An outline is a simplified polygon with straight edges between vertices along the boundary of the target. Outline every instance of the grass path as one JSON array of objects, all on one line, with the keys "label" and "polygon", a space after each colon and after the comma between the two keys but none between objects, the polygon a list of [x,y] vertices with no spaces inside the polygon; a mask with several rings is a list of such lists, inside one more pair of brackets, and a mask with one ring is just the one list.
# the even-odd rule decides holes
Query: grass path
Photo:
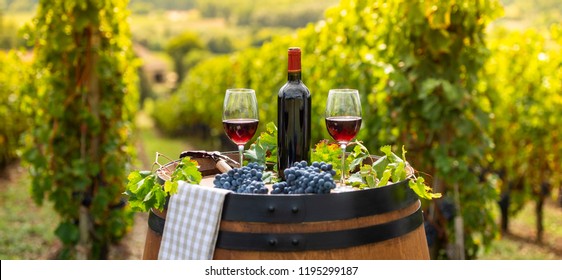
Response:
[{"label": "grass path", "polygon": [[51,258],[59,247],[59,241],[53,233],[58,223],[57,215],[52,208],[50,203],[46,202],[41,206],[37,206],[32,200],[30,196],[30,185],[31,181],[27,172],[18,162],[8,166],[0,175],[0,259],[4,260],[11,259],[47,259]]},{"label": "grass path", "polygon": [[542,243],[536,243],[536,237],[534,207],[534,202],[529,202],[516,216],[511,218],[509,227],[510,233],[505,235],[499,240],[494,241],[489,251],[480,255],[478,259],[499,260],[562,260],[562,208],[556,205],[553,200],[546,200],[544,211],[545,215],[544,220],[545,231]]}]

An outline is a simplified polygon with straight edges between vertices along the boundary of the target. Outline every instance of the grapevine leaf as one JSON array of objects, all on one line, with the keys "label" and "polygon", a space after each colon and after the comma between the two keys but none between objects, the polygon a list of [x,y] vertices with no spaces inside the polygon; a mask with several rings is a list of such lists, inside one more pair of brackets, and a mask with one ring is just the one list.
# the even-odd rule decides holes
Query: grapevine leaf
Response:
[{"label": "grapevine leaf", "polygon": [[350,171],[354,170],[363,163],[363,162],[366,158],[370,156],[368,151],[365,146],[364,146],[359,142],[354,142],[356,145],[351,152],[348,157],[351,161],[348,168]]},{"label": "grapevine leaf", "polygon": [[336,144],[329,144],[327,140],[322,140],[317,144],[311,154],[311,162],[323,162],[327,163],[332,164],[334,170],[337,170],[337,172],[341,172],[341,151],[340,147]]},{"label": "grapevine leaf", "polygon": [[266,126],[267,133],[263,134],[261,140],[261,142],[266,145],[264,146],[271,147],[277,147],[277,128],[273,122],[269,122]]},{"label": "grapevine leaf", "polygon": [[144,196],[143,201],[143,202],[147,203],[148,202],[152,199],[154,194],[154,190],[152,189]]},{"label": "grapevine leaf", "polygon": [[62,242],[66,244],[70,244],[74,243],[79,239],[80,235],[78,227],[76,224],[69,222],[63,222],[58,225],[58,226],[55,231],[55,234],[60,238]]},{"label": "grapevine leaf", "polygon": [[[202,175],[198,169],[198,164],[196,161],[192,160],[188,157],[184,157],[178,165],[172,174],[170,181],[176,182],[180,180],[186,181],[186,182],[194,184],[199,184],[202,179]],[[169,194],[174,194],[177,190],[177,185],[176,188],[171,188],[171,193]]]},{"label": "grapevine leaf", "polygon": [[377,186],[376,180],[375,177],[371,176],[366,176],[365,179],[367,183],[367,185],[371,188],[373,188]]},{"label": "grapevine leaf", "polygon": [[442,195],[439,193],[431,193],[432,189],[428,186],[425,183],[425,181],[423,177],[418,177],[414,180],[410,180],[409,182],[409,186],[420,198],[424,198],[425,199],[430,200],[434,198],[440,198]]},{"label": "grapevine leaf", "polygon": [[[402,158],[393,153],[390,145],[380,147],[380,149],[385,155],[379,158],[372,166],[366,165],[362,165],[359,172],[366,185],[361,185],[369,188],[386,186],[391,179],[394,182],[399,182],[404,180],[408,177],[407,168],[406,151],[403,145],[402,148]],[[441,197],[441,193],[432,193],[431,188],[424,183],[424,177],[415,177],[409,181],[409,187],[421,198],[428,199],[428,200]]]},{"label": "grapevine leaf", "polygon": [[392,152],[391,147],[390,145],[385,145],[380,148],[381,151],[385,154],[388,161],[392,163],[397,162],[403,161],[402,159]]},{"label": "grapevine leaf", "polygon": [[138,187],[136,190],[137,197],[138,196],[144,196],[151,190],[155,183],[155,176],[150,176],[152,177],[146,177],[148,178],[141,180],[142,184],[138,185]]},{"label": "grapevine leaf", "polygon": [[171,183],[171,188],[167,191],[165,191],[169,194],[173,194],[177,193],[178,187],[178,182],[175,181]]},{"label": "grapevine leaf", "polygon": [[380,148],[380,152],[381,151],[388,157],[392,154],[391,147],[390,145],[385,145]]},{"label": "grapevine leaf", "polygon": [[245,150],[244,153],[244,158],[251,162],[256,162],[262,164],[265,162],[265,152],[262,147],[259,146],[255,144],[252,144],[249,149]]},{"label": "grapevine leaf", "polygon": [[376,172],[371,165],[366,164],[366,165],[361,166],[360,169],[359,173],[361,178],[363,182],[362,187],[372,188],[376,187],[376,183],[377,179]]},{"label": "grapevine leaf", "polygon": [[146,212],[150,209],[148,208],[146,208],[144,203],[142,201],[129,198],[129,204],[131,208],[133,211]]},{"label": "grapevine leaf", "polygon": [[129,185],[130,184],[135,184],[139,182],[139,181],[143,179],[139,171],[132,171],[128,176]]},{"label": "grapevine leaf", "polygon": [[277,128],[274,123],[271,122],[266,125],[266,131],[261,133],[254,143],[244,152],[246,159],[251,162],[256,162],[260,164],[265,165],[268,163],[275,164],[277,163]]},{"label": "grapevine leaf", "polygon": [[407,175],[405,167],[405,162],[403,161],[397,163],[395,168],[393,172],[392,173],[392,180],[393,182],[397,182],[405,180]]},{"label": "grapevine leaf", "polygon": [[166,197],[177,193],[178,185],[178,181],[181,180],[194,184],[199,184],[202,179],[202,175],[198,168],[198,163],[188,157],[184,157],[178,164],[171,176],[170,180],[165,181],[164,185],[157,184],[156,174],[145,171],[133,171],[128,175],[129,180],[125,194],[129,196],[129,204],[134,211],[149,211],[152,207],[162,211],[166,201]]},{"label": "grapevine leaf", "polygon": [[[164,184],[164,191],[170,193],[173,187],[173,183],[170,181],[166,181]],[[177,186],[177,182],[175,182],[176,184],[176,188]]]},{"label": "grapevine leaf", "polygon": [[368,175],[372,175],[373,173],[374,177],[376,177],[376,173],[372,166],[368,164],[364,164],[366,165],[361,166],[360,170],[360,174],[364,177]]},{"label": "grapevine leaf", "polygon": [[[156,208],[157,209],[163,209],[166,201],[166,194],[161,188],[157,188],[154,193],[155,201],[154,205],[152,207]],[[177,181],[175,184],[176,190],[177,188]]]},{"label": "grapevine leaf", "polygon": [[264,171],[262,177],[262,181],[267,184],[270,183],[274,183],[275,179],[274,181],[275,177],[273,175],[274,173],[270,171]]},{"label": "grapevine leaf", "polygon": [[361,151],[367,154],[369,154],[369,152],[366,146],[365,147],[361,141],[354,141],[349,144],[351,145],[355,145],[357,146],[353,149],[356,149],[358,147]]},{"label": "grapevine leaf", "polygon": [[364,188],[366,185],[363,180],[362,175],[361,177],[361,172],[355,172],[357,173],[353,173],[347,180],[347,183],[349,183],[354,187],[360,188]]},{"label": "grapevine leaf", "polygon": [[383,174],[384,170],[386,170],[389,163],[389,162],[386,156],[383,156],[373,163],[373,169],[376,173],[377,174]]},{"label": "grapevine leaf", "polygon": [[385,185],[387,185],[392,174],[392,171],[388,169],[384,171],[382,177],[377,185],[377,187],[387,186]]}]

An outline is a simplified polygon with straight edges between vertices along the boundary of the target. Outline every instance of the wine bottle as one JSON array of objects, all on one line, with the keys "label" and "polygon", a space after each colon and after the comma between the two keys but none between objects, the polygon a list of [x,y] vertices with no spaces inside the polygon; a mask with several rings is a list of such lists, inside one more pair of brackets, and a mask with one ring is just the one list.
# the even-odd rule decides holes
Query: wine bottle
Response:
[{"label": "wine bottle", "polygon": [[284,179],[283,171],[294,163],[304,160],[309,162],[310,158],[311,126],[311,94],[309,90],[302,81],[301,76],[301,52],[300,48],[292,47],[288,49],[288,77],[287,81],[280,89],[278,95],[278,172],[280,177]]}]

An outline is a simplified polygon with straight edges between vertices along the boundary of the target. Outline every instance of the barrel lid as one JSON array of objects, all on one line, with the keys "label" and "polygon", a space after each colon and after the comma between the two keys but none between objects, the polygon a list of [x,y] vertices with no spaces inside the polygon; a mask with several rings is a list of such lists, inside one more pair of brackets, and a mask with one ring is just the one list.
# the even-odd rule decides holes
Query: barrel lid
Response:
[{"label": "barrel lid", "polygon": [[386,213],[405,208],[418,200],[417,195],[408,187],[408,180],[377,188],[338,193],[322,194],[295,194],[291,195],[285,194],[244,194],[230,193],[226,196],[223,208],[222,219],[233,221],[281,223],[313,222],[348,219]]},{"label": "barrel lid", "polygon": [[[387,213],[405,208],[419,200],[418,196],[408,185],[410,178],[403,181],[387,185],[383,187],[346,192],[325,194],[247,194],[231,193],[227,194],[224,203],[222,215],[222,220],[248,222],[288,223],[309,222],[314,222],[349,219]],[[157,171],[159,183],[163,184],[166,179],[164,172],[174,169],[179,161],[172,161],[161,168]],[[217,171],[203,170],[205,176]]]}]

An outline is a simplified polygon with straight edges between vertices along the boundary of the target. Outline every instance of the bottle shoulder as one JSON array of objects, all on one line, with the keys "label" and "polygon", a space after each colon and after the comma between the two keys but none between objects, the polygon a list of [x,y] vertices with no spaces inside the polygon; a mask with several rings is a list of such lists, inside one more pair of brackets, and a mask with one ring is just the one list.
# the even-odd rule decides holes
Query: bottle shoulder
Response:
[{"label": "bottle shoulder", "polygon": [[280,88],[278,95],[278,97],[289,98],[300,98],[304,97],[309,98],[311,95],[310,91],[306,86],[301,80],[297,81],[289,81]]}]

